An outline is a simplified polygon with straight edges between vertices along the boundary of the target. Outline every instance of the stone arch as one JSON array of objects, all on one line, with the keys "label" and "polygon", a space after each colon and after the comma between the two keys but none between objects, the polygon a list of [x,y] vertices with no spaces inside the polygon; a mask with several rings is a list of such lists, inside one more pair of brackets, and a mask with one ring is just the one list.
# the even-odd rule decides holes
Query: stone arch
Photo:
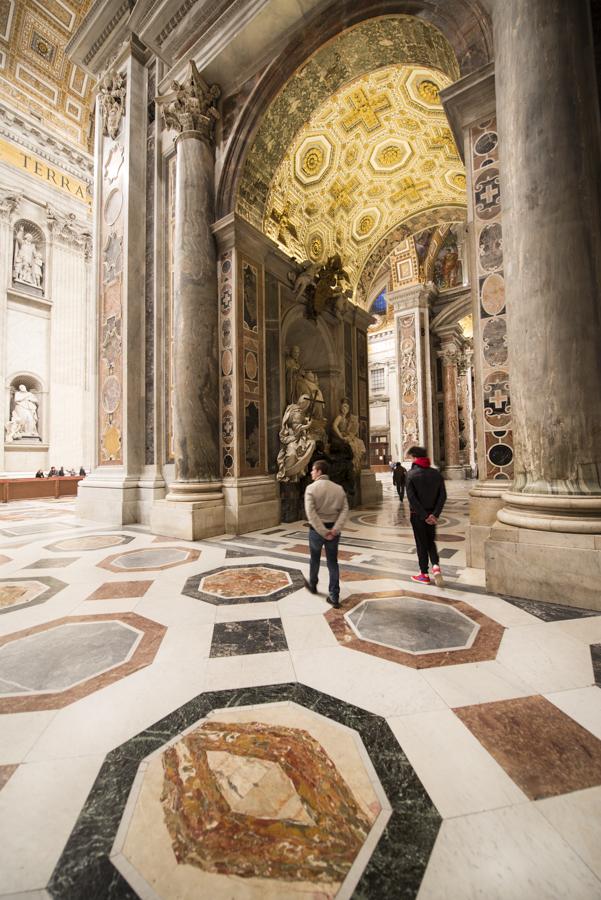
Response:
[{"label": "stone arch", "polygon": [[[221,218],[234,210],[239,194],[246,192],[249,208],[256,208],[258,217],[262,217],[270,175],[263,173],[257,181],[253,165],[253,154],[259,160],[258,173],[266,163],[270,173],[274,172],[294,134],[320,103],[336,88],[362,74],[392,63],[408,62],[425,64],[443,70],[454,80],[479,68],[492,60],[492,29],[489,15],[478,0],[373,0],[359,4],[349,0],[344,0],[319,13],[302,25],[279,56],[270,63],[249,97],[224,150],[224,160],[216,196],[216,218]],[[411,36],[403,49],[393,39],[400,19],[411,28]],[[346,44],[361,38],[365,47],[363,54],[345,52]],[[388,38],[381,36],[381,43],[370,43],[370,33],[377,29],[391,32]],[[277,147],[262,138],[271,132],[276,135]],[[272,128],[271,119],[285,111],[276,129]]]},{"label": "stone arch", "polygon": [[18,219],[13,226],[12,272],[11,283],[21,289],[32,290],[37,293],[44,292],[47,262],[46,253],[46,238],[42,229],[35,222],[25,219]]}]

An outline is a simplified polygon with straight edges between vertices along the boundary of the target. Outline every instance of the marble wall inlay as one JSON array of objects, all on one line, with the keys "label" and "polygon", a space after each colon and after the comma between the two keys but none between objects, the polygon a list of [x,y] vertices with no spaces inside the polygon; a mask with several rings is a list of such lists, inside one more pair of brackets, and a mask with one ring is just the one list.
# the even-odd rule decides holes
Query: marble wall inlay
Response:
[{"label": "marble wall inlay", "polygon": [[219,307],[220,391],[221,445],[222,473],[225,478],[235,476],[236,452],[235,380],[234,333],[233,287],[233,255],[231,250],[221,254],[218,265]]},{"label": "marble wall inlay", "polygon": [[265,564],[223,567],[198,575],[194,575],[187,579],[182,594],[214,604],[232,604],[249,602],[274,601],[305,587],[305,579],[300,571],[282,566]]},{"label": "marble wall inlay", "polygon": [[0,713],[7,713],[60,708],[126,676],[152,662],[165,632],[165,627],[133,613],[118,613],[105,615],[70,617],[55,620],[41,625],[0,637]]},{"label": "marble wall inlay", "polygon": [[200,551],[189,548],[175,547],[170,546],[135,550],[116,554],[108,557],[96,565],[110,571],[123,572],[124,570],[131,571],[162,570],[196,561],[200,556]]},{"label": "marble wall inlay", "polygon": [[[418,669],[495,659],[504,631],[503,627],[463,601],[452,601],[434,594],[418,596],[408,591],[400,590],[394,592],[388,591],[352,595],[344,601],[341,609],[328,611],[326,619],[338,641],[342,646]],[[375,613],[365,613],[366,604],[376,603]],[[421,604],[433,607],[433,614],[422,612]],[[443,642],[453,640],[459,643],[448,645]],[[440,607],[449,611],[441,614]],[[364,616],[367,624],[362,627]],[[464,624],[457,628],[458,621]],[[393,611],[396,603],[398,612]]]}]

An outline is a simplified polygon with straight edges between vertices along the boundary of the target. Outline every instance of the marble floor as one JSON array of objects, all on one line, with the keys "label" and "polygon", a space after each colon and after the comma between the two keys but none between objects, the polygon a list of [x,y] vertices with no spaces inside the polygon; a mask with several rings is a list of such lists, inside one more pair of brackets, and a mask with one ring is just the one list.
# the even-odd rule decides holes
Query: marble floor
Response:
[{"label": "marble floor", "polygon": [[318,595],[309,594],[307,526],[304,522],[192,543],[152,535],[142,526],[110,528],[76,518],[72,501],[14,502],[0,508],[0,898],[31,898],[225,898],[418,898],[422,900],[599,900],[601,896],[601,615],[588,610],[489,596],[481,572],[464,565],[468,485],[452,482],[438,537],[446,587],[415,585],[409,578],[417,569],[408,513],[384,475],[384,501],[378,509],[352,511],[341,542],[341,610],[325,603],[327,572],[322,568]]}]

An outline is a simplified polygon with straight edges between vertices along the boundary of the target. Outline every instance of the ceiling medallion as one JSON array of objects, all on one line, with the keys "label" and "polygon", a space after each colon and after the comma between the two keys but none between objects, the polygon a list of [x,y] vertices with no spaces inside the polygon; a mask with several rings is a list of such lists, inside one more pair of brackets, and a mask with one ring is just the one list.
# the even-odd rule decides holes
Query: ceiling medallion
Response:
[{"label": "ceiling medallion", "polygon": [[418,85],[417,90],[420,97],[427,102],[433,105],[437,105],[440,103],[439,88],[437,84],[430,80],[423,80]]},{"label": "ceiling medallion", "polygon": [[308,176],[314,176],[320,169],[323,163],[324,157],[323,151],[317,147],[312,147],[306,152],[302,162],[302,171]]}]

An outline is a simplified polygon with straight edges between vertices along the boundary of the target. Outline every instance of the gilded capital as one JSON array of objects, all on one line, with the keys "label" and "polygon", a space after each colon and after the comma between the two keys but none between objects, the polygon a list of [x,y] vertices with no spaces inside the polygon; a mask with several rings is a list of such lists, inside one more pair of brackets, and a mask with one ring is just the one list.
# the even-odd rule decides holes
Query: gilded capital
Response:
[{"label": "gilded capital", "polygon": [[205,141],[212,142],[214,137],[214,129],[215,123],[220,117],[215,104],[221,93],[219,86],[215,84],[210,86],[202,78],[194,62],[190,60],[187,79],[182,83],[173,80],[170,92],[156,97],[156,102],[162,107],[163,117],[165,127],[172,129],[179,133],[190,131],[198,132]]}]

